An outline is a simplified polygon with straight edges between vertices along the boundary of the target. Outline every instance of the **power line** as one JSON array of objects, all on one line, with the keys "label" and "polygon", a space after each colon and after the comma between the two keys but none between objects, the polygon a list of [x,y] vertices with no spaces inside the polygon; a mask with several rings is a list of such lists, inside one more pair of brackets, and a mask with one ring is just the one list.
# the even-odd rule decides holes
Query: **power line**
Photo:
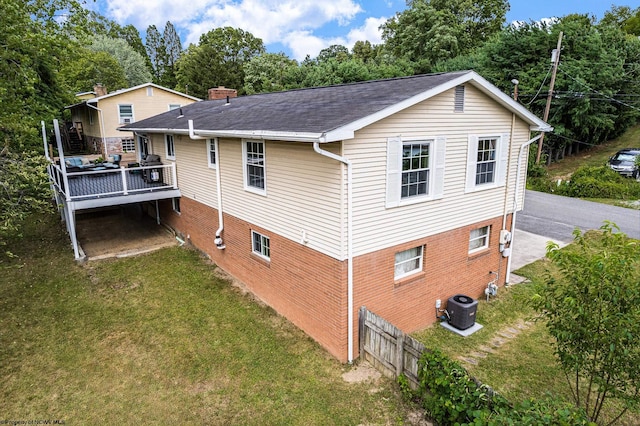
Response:
[{"label": "power line", "polygon": [[592,88],[591,87],[575,78],[563,70],[559,67],[557,68],[565,75],[577,83],[587,88],[597,94],[603,97],[612,101],[628,107],[636,110],[640,111],[640,108],[633,106],[619,100],[613,98]]}]

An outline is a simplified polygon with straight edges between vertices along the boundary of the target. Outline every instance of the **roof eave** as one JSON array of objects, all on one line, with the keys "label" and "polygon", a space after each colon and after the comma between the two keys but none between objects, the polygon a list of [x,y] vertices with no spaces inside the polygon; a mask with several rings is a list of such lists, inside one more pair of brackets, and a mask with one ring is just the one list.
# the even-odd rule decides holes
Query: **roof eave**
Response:
[{"label": "roof eave", "polygon": [[[194,129],[194,134],[201,137],[212,138],[218,137],[248,139],[275,140],[295,142],[324,142],[324,133],[298,132],[262,131],[244,130],[202,130]],[[182,135],[189,135],[189,129],[131,128],[119,128],[116,130],[125,131],[131,131],[141,133],[166,133]]]}]

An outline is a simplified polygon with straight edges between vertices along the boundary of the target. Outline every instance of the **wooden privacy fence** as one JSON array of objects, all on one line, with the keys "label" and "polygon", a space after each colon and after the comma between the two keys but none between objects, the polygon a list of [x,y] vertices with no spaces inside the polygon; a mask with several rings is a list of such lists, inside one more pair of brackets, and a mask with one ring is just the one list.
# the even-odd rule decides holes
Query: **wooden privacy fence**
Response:
[{"label": "wooden privacy fence", "polygon": [[406,334],[398,328],[381,317],[366,309],[366,307],[361,307],[359,313],[359,338],[360,356],[388,376],[396,378],[403,374],[405,375],[414,389],[418,387],[418,360],[425,349],[424,345]]}]

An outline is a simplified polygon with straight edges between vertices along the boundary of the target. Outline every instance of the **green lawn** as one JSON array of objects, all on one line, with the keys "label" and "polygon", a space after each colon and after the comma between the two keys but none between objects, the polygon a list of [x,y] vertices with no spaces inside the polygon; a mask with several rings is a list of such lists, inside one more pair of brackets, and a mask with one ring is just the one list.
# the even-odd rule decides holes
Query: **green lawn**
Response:
[{"label": "green lawn", "polygon": [[78,265],[73,261],[68,239],[62,232],[57,215],[29,223],[24,240],[10,246],[17,258],[0,262],[0,378],[0,419],[62,419],[68,424],[293,424],[402,424],[407,412],[394,382],[382,378],[378,383],[346,384],[340,375],[350,368],[337,362],[308,337],[270,309],[245,296],[217,275],[214,267],[195,252],[181,248],[167,249],[143,256]]}]

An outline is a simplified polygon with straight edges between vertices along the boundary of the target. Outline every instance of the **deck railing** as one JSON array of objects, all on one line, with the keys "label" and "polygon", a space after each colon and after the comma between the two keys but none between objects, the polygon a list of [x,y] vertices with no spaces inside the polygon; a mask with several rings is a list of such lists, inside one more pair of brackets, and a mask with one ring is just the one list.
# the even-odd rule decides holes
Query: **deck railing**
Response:
[{"label": "deck railing", "polygon": [[147,166],[97,170],[90,170],[75,172],[64,172],[59,165],[53,164],[48,165],[48,172],[55,189],[62,194],[67,201],[76,201],[102,197],[123,196],[166,189],[178,189],[177,184],[175,163],[163,165]]}]

